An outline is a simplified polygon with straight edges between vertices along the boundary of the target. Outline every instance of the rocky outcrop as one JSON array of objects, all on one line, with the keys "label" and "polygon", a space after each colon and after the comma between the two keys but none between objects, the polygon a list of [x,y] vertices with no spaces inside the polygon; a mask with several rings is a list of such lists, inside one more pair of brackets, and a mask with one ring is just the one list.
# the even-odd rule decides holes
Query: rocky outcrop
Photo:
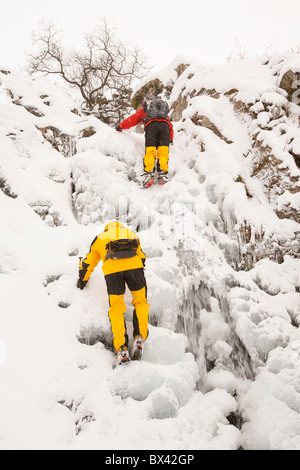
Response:
[{"label": "rocky outcrop", "polygon": [[206,128],[210,130],[219,138],[229,144],[233,142],[229,140],[224,136],[223,136],[219,129],[212,122],[207,116],[199,115],[197,113],[192,116],[191,120],[195,125],[200,126]]},{"label": "rocky outcrop", "polygon": [[[229,138],[214,120],[213,116],[206,114],[206,109],[202,108],[193,113],[190,109],[197,109],[191,104],[199,97],[209,97],[221,103],[225,98],[231,102],[233,114],[242,124],[246,124],[251,144],[245,155],[252,160],[252,176],[260,181],[269,200],[274,206],[279,218],[289,218],[299,223],[299,208],[296,202],[292,204],[284,195],[290,193],[292,198],[300,192],[300,177],[290,159],[291,155],[297,168],[300,166],[300,133],[296,129],[298,122],[297,110],[291,107],[290,101],[294,104],[299,97],[300,72],[289,70],[281,74],[281,66],[284,70],[284,61],[280,58],[275,58],[260,65],[262,76],[266,73],[266,69],[270,67],[270,75],[278,76],[278,83],[263,92],[256,92],[246,93],[246,84],[243,90],[238,87],[226,87],[226,81],[215,86],[213,76],[210,84],[207,79],[205,68],[202,74],[201,66],[197,67],[184,63],[174,65],[174,71],[167,76],[163,81],[157,78],[153,78],[136,93],[135,97],[142,96],[146,90],[154,90],[153,84],[156,84],[156,90],[166,98],[170,99],[170,115],[173,122],[181,122],[185,124],[182,129],[192,129],[188,122],[192,123],[198,127],[209,129],[218,138],[229,144],[233,144],[239,135]],[[290,124],[294,124],[295,132],[292,136]],[[200,143],[202,151],[206,148],[202,139]],[[206,86],[199,86],[202,82]]]},{"label": "rocky outcrop", "polygon": [[1,171],[0,174],[0,190],[7,196],[11,198],[15,199],[18,197],[13,191],[10,185],[7,181],[5,177],[2,174],[1,176]]},{"label": "rocky outcrop", "polygon": [[[132,98],[131,103],[134,109],[138,109],[141,105],[145,96],[149,95],[152,96],[156,96],[164,93],[165,98],[169,99],[171,95],[175,83],[174,79],[170,79],[166,84],[159,78],[154,78],[145,84],[140,88],[136,91]],[[179,63],[175,69],[176,75],[178,79],[189,66],[189,64]],[[172,118],[175,120],[180,120],[176,119]]]},{"label": "rocky outcrop", "polygon": [[94,127],[92,126],[90,126],[86,128],[82,131],[82,138],[87,138],[92,136],[96,134],[96,131]]},{"label": "rocky outcrop", "polygon": [[286,91],[287,93],[288,100],[295,103],[299,105],[300,103],[300,71],[295,72],[291,70],[287,70],[289,71],[285,72],[281,79],[280,83],[280,87]]},{"label": "rocky outcrop", "polygon": [[[75,137],[64,133],[55,127],[51,126],[45,127],[36,127],[41,132],[44,139],[51,144],[54,149],[62,153],[65,157],[69,157],[76,154],[76,141]],[[84,136],[87,137],[87,135]]]},{"label": "rocky outcrop", "polygon": [[138,109],[141,105],[145,96],[149,95],[154,96],[156,96],[162,93],[164,89],[164,86],[160,79],[155,79],[150,81],[139,89],[138,92],[136,92],[131,101],[131,104],[134,109]]},{"label": "rocky outcrop", "polygon": [[[177,130],[189,139],[193,137],[197,149],[205,160],[205,153],[212,145],[218,151],[236,152],[241,132],[248,143],[242,154],[250,167],[249,180],[243,176],[237,175],[235,181],[243,185],[247,199],[262,197],[253,192],[253,183],[258,185],[273,208],[278,220],[287,219],[299,223],[300,174],[298,169],[300,160],[300,130],[298,126],[297,108],[294,101],[297,82],[300,78],[300,73],[289,71],[282,73],[286,64],[281,57],[252,64],[243,78],[243,68],[248,66],[242,62],[235,66],[242,79],[232,79],[232,71],[227,70],[225,65],[208,68],[198,64],[189,65],[183,61],[179,64],[175,61],[173,70],[153,78],[136,93],[135,98],[142,98],[146,92],[155,90],[169,100],[171,121],[177,123]],[[251,270],[257,261],[266,257],[282,264],[285,255],[300,257],[298,234],[292,234],[286,239],[277,237],[274,232],[269,232],[262,227],[252,227],[252,222],[246,212],[244,221],[240,222],[233,214],[230,225],[227,220],[222,227],[218,221],[216,228],[228,234],[232,239],[236,239],[238,248],[233,256],[231,249],[223,251],[229,264],[237,270]],[[209,196],[213,204],[223,204],[212,191]],[[254,68],[257,73],[257,79],[249,86],[249,71],[255,75]],[[257,82],[257,90],[251,87]],[[228,150],[221,146],[227,144]]]}]

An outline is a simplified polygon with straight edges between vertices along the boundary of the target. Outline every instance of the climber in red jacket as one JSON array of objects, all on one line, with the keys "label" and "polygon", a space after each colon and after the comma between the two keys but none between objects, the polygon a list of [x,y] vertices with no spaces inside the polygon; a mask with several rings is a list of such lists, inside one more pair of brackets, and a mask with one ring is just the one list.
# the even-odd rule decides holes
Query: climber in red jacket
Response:
[{"label": "climber in red jacket", "polygon": [[144,161],[145,178],[143,184],[146,188],[151,186],[154,182],[155,161],[158,160],[158,184],[165,184],[168,180],[169,145],[172,143],[174,135],[173,126],[168,115],[169,111],[169,105],[159,97],[146,97],[141,107],[137,112],[120,123],[116,130],[119,131],[129,129],[143,122],[145,130],[145,137],[146,151]]}]

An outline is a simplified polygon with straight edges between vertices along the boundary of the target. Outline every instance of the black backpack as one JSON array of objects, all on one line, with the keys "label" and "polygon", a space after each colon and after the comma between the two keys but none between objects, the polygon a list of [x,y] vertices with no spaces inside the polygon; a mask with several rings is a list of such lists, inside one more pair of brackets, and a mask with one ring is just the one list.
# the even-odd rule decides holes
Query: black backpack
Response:
[{"label": "black backpack", "polygon": [[106,256],[105,261],[109,259],[120,259],[129,258],[133,257],[137,255],[137,250],[139,246],[139,240],[135,239],[121,239],[109,242],[106,246],[107,253]]},{"label": "black backpack", "polygon": [[160,98],[159,97],[155,97],[151,99],[147,98],[143,104],[144,110],[147,116],[146,120],[157,119],[168,119],[169,107],[167,103]]}]

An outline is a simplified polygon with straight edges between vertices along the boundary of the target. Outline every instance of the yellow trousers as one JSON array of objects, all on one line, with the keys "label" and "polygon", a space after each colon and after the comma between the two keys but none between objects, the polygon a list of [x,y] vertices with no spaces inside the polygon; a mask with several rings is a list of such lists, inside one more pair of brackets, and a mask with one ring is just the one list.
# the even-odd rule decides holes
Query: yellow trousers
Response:
[{"label": "yellow trousers", "polygon": [[141,335],[145,341],[148,336],[148,328],[149,306],[147,299],[147,287],[143,269],[135,269],[116,273],[105,276],[108,290],[110,307],[109,310],[109,320],[110,318],[114,347],[118,351],[122,345],[128,347],[128,338],[125,320],[124,316],[126,312],[126,306],[124,299],[126,283],[130,290],[132,295],[132,304],[134,308],[133,317],[133,336]]},{"label": "yellow trousers", "polygon": [[[124,315],[126,311],[126,306],[124,300],[124,295],[110,295],[109,298],[110,305],[109,314],[113,336],[113,340],[114,346],[117,351],[124,345],[128,348],[128,337]],[[133,319],[133,336],[141,335],[145,341],[148,335],[148,327],[149,305],[146,298],[145,292],[145,288],[138,291],[130,291],[133,297],[132,304],[134,306]]]},{"label": "yellow trousers", "polygon": [[169,147],[167,146],[159,146],[158,148],[154,147],[146,147],[146,153],[144,159],[144,167],[146,172],[150,172],[154,170],[155,162],[156,158],[158,159],[159,165],[161,171],[168,172],[169,151]]}]

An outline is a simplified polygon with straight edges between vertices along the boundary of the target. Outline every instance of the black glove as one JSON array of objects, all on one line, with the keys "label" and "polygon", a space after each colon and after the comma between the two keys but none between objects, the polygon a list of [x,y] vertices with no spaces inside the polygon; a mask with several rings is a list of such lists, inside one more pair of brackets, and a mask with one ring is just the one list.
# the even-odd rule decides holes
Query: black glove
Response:
[{"label": "black glove", "polygon": [[88,281],[84,281],[80,279],[78,279],[77,286],[79,288],[82,290],[84,289],[87,284]]},{"label": "black glove", "polygon": [[173,145],[173,140],[171,140],[170,143],[170,145]]},{"label": "black glove", "polygon": [[116,131],[121,132],[122,132],[122,130],[119,124],[116,128]]}]

